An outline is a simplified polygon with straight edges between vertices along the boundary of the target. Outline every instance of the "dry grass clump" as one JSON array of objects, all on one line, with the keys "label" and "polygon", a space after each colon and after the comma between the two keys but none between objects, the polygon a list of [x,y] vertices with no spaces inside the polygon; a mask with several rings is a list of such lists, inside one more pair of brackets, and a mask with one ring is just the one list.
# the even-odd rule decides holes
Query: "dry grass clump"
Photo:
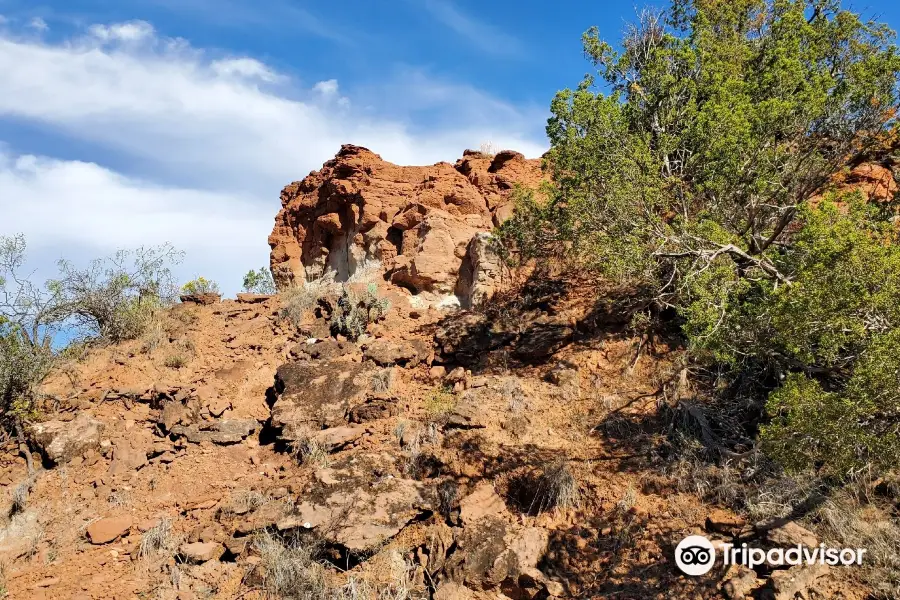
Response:
[{"label": "dry grass clump", "polygon": [[557,509],[564,510],[576,507],[580,504],[581,495],[578,483],[568,461],[564,459],[558,459],[544,466],[539,476],[534,479],[534,493],[530,507],[531,512],[539,513]]},{"label": "dry grass clump", "polygon": [[279,598],[290,598],[314,600],[329,598],[325,567],[317,561],[318,549],[312,544],[304,543],[298,538],[291,542],[286,542],[265,531],[257,535],[252,542],[260,557],[263,577],[263,585],[267,592]]},{"label": "dry grass clump", "polygon": [[164,366],[168,368],[175,369],[180,369],[186,366],[188,361],[186,355],[179,353],[175,353],[167,356],[164,360]]},{"label": "dry grass clump", "polygon": [[349,576],[343,585],[332,583],[328,569],[319,559],[320,549],[316,543],[296,538],[292,540],[281,539],[266,531],[254,537],[253,545],[259,554],[263,586],[268,593],[277,598],[304,600],[406,600],[410,598],[412,568],[400,557],[391,561],[388,571],[374,582],[372,578],[356,574]]},{"label": "dry grass clump", "polygon": [[255,510],[268,503],[272,499],[258,490],[241,490],[232,495],[228,505],[228,509],[236,514],[244,514]]},{"label": "dry grass clump", "polygon": [[302,464],[311,464],[321,468],[327,467],[329,462],[330,454],[329,449],[319,441],[312,438],[308,438],[303,440],[299,440],[291,444],[291,449],[293,453]]},{"label": "dry grass clump", "polygon": [[[859,577],[874,590],[873,597],[886,600],[900,597],[900,523],[891,506],[875,495],[871,487],[872,481],[857,481],[835,493],[822,503],[809,517],[810,526],[828,543],[846,547],[867,549],[866,557],[859,569]],[[896,497],[896,490],[888,490],[888,496]]]},{"label": "dry grass clump", "polygon": [[279,313],[279,319],[286,322],[295,328],[301,327],[307,316],[316,306],[319,299],[336,295],[340,288],[334,281],[334,273],[330,272],[323,277],[317,280],[299,283],[281,291],[280,296],[282,307]]},{"label": "dry grass clump", "polygon": [[171,520],[168,518],[162,518],[158,524],[145,532],[142,536],[139,549],[139,554],[141,558],[147,558],[162,555],[174,555],[179,544],[179,540],[173,529]]},{"label": "dry grass clump", "polygon": [[29,477],[14,488],[11,495],[11,504],[9,509],[8,516],[12,517],[24,511],[27,506],[29,496],[34,484],[34,479]]},{"label": "dry grass clump", "polygon": [[393,384],[394,376],[394,372],[392,368],[385,368],[375,372],[371,377],[370,382],[370,387],[374,393],[385,393],[389,391]]},{"label": "dry grass clump", "polygon": [[884,497],[896,497],[897,491],[882,479],[876,479],[865,471],[841,488],[830,486],[810,472],[789,475],[779,471],[758,452],[717,465],[704,461],[699,452],[689,449],[664,472],[679,490],[695,494],[705,501],[727,507],[746,516],[751,523],[770,523],[783,518],[794,519],[815,533],[831,547],[867,548],[866,560],[855,572],[862,581],[873,589],[875,598],[888,599],[900,597],[900,521]]}]

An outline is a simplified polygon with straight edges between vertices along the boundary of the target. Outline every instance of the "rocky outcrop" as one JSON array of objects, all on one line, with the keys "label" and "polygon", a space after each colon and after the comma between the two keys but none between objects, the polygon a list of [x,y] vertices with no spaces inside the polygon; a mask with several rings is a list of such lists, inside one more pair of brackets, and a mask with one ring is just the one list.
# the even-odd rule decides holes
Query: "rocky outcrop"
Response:
[{"label": "rocky outcrop", "polygon": [[541,180],[540,161],[508,150],[493,156],[467,150],[455,165],[443,162],[431,166],[405,167],[386,162],[368,149],[346,144],[321,170],[285,187],[281,194],[282,206],[269,239],[272,272],[280,289],[295,282],[313,280],[332,270],[339,282],[345,280],[368,262],[379,264],[386,278],[415,292],[428,291],[447,295],[457,290],[461,267],[468,277],[460,289],[465,292],[474,288],[487,289],[482,277],[492,269],[478,256],[478,265],[461,266],[471,252],[470,243],[477,234],[488,231],[511,215],[510,197],[515,184],[535,187]]}]

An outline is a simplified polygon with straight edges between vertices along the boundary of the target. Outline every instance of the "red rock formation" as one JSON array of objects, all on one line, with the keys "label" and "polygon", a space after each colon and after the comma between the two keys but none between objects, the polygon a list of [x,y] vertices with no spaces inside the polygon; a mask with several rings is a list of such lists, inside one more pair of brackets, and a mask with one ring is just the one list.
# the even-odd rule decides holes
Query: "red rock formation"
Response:
[{"label": "red rock formation", "polygon": [[516,183],[535,188],[542,178],[539,159],[526,159],[519,153],[506,151],[490,156],[468,150],[454,165],[444,162],[422,167],[396,166],[363,147],[344,145],[336,156],[303,180],[286,186],[281,194],[282,207],[270,238],[272,275],[280,288],[295,282],[315,279],[332,270],[338,281],[345,280],[367,261],[379,261],[389,281],[416,291],[451,292],[456,288],[461,264],[466,256],[470,240],[479,232],[488,231],[508,217],[511,211],[510,196]]}]

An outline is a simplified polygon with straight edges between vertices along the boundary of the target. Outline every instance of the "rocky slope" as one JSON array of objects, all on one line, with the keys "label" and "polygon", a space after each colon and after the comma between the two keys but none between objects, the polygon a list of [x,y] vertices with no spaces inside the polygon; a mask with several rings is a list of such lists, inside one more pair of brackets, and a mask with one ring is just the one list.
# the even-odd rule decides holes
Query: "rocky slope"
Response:
[{"label": "rocky slope", "polygon": [[[840,569],[806,567],[776,570],[719,569],[707,577],[685,577],[674,567],[673,547],[686,535],[697,532],[719,541],[754,540],[761,544],[818,544],[815,536],[792,521],[763,529],[722,508],[706,505],[660,462],[658,410],[685,394],[677,353],[659,339],[634,339],[615,309],[595,300],[599,282],[572,278],[511,283],[480,310],[455,310],[421,299],[456,292],[469,250],[507,210],[512,182],[538,183],[538,165],[510,152],[491,158],[469,153],[454,166],[396,167],[361,148],[346,146],[323,170],[285,189],[272,238],[272,262],[281,284],[311,280],[330,265],[356,289],[374,285],[391,308],[356,341],[329,335],[329,311],[312,309],[320,298],[335,305],[335,286],[310,286],[309,310],[293,321],[283,311],[291,296],[246,296],[205,305],[184,302],[165,314],[141,340],[93,350],[67,363],[46,382],[47,414],[31,427],[36,472],[30,474],[16,444],[8,443],[0,457],[4,520],[0,533],[1,584],[10,598],[159,599],[348,598],[520,599],[573,598],[866,598]],[[367,260],[379,260],[379,269],[355,270]]]}]

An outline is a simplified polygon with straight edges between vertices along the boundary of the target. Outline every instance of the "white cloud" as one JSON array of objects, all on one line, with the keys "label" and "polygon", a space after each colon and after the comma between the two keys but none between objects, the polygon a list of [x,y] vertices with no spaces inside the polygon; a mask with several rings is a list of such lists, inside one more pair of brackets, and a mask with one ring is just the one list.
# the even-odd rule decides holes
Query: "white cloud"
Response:
[{"label": "white cloud", "polygon": [[[182,280],[201,274],[235,286],[236,280],[245,271],[267,263],[268,248],[264,242],[271,229],[274,213],[267,214],[249,199],[225,193],[163,186],[122,176],[92,163],[58,160],[40,156],[0,153],[0,198],[15,201],[1,201],[4,217],[2,234],[25,233],[31,251],[48,258],[93,257],[110,254],[117,249],[156,245],[169,241],[188,254],[188,261],[178,268]],[[272,212],[277,208],[277,200],[270,203]],[[46,274],[50,266],[41,265]]]},{"label": "white cloud", "polygon": [[284,78],[279,75],[262,63],[254,59],[244,57],[218,60],[214,61],[210,64],[210,68],[216,73],[225,77],[241,77],[249,79],[257,79],[267,82],[275,82]]},{"label": "white cloud", "polygon": [[[420,73],[403,73],[380,88],[381,95],[365,89],[368,108],[344,98],[336,80],[324,81],[304,89],[292,78],[253,58],[212,56],[182,40],[159,37],[148,22],[131,22],[92,27],[88,36],[52,43],[0,33],[0,118],[41,127],[42,137],[55,134],[57,141],[40,151],[47,155],[66,150],[68,138],[92,152],[92,162],[62,161],[51,157],[21,158],[8,150],[0,172],[0,235],[25,230],[32,244],[48,248],[48,254],[89,257],[115,247],[170,240],[189,252],[187,263],[206,266],[204,272],[230,272],[230,282],[220,275],[224,289],[234,291],[242,273],[231,272],[245,255],[253,257],[249,268],[267,256],[266,239],[279,206],[278,193],[282,186],[321,166],[344,142],[364,145],[395,163],[425,164],[458,158],[463,150],[487,139],[534,157],[544,151],[540,115],[528,114],[470,87],[435,81]],[[408,117],[420,110],[453,115],[445,124],[439,118],[418,129]],[[120,174],[102,165],[104,157],[114,157]]]},{"label": "white cloud", "polygon": [[40,32],[44,32],[50,29],[45,20],[39,17],[33,17],[29,22],[29,27],[36,30]]},{"label": "white cloud", "polygon": [[331,79],[326,81],[320,81],[313,86],[313,90],[326,97],[332,97],[337,95],[339,87],[337,79]]},{"label": "white cloud", "polygon": [[109,25],[109,26],[97,24],[90,27],[89,30],[90,34],[103,41],[135,42],[152,38],[154,35],[154,30],[153,26],[145,21],[136,20],[127,22]]}]

